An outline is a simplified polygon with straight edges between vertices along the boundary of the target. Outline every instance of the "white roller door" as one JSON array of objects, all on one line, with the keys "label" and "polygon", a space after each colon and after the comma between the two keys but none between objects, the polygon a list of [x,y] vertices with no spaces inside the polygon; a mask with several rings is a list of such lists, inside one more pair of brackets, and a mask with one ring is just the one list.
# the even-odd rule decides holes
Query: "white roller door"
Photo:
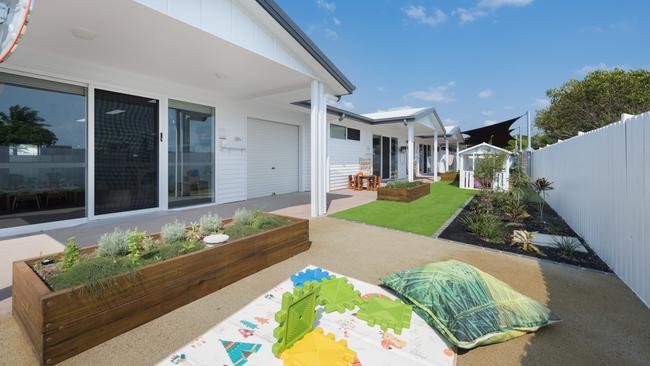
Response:
[{"label": "white roller door", "polygon": [[247,168],[247,186],[248,198],[260,197],[286,193],[296,192],[299,188],[299,139],[298,126],[254,119],[248,119]]}]

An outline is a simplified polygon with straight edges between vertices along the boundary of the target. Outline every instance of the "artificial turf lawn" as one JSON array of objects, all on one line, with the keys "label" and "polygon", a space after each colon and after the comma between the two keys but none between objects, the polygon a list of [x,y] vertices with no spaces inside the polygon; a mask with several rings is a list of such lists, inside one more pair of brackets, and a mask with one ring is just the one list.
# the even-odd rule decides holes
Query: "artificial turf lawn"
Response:
[{"label": "artificial turf lawn", "polygon": [[333,214],[333,217],[375,225],[430,236],[434,234],[471,196],[475,195],[477,191],[461,189],[455,184],[446,182],[438,182],[431,185],[431,190],[430,194],[409,203],[377,200],[366,204]]}]

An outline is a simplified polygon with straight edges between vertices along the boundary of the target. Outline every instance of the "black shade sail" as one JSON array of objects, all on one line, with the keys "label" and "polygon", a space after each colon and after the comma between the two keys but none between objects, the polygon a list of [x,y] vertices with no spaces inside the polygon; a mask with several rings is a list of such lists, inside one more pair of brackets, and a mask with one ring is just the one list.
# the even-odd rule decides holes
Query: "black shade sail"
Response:
[{"label": "black shade sail", "polygon": [[469,147],[484,143],[484,142],[501,148],[508,148],[508,141],[512,139],[511,132],[514,130],[510,128],[522,115],[508,120],[472,130],[464,131],[462,133],[470,136],[465,139],[465,144]]}]

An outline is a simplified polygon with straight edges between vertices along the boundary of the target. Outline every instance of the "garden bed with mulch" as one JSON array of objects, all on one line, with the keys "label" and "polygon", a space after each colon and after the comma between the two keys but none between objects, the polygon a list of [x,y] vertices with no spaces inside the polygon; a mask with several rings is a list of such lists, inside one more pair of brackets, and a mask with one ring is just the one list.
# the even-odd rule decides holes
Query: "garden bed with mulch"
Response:
[{"label": "garden bed with mulch", "polygon": [[[607,272],[612,271],[585,242],[580,236],[575,233],[559,214],[547,205],[544,209],[544,222],[540,221],[539,208],[538,204],[534,202],[526,202],[526,210],[529,216],[522,219],[517,223],[513,222],[506,217],[501,217],[505,225],[505,242],[500,244],[488,242],[477,235],[469,231],[463,221],[463,217],[469,214],[472,203],[480,198],[476,196],[438,237],[482,247],[495,249],[554,261]],[[511,245],[510,241],[515,230],[523,230],[546,234],[577,237],[589,253],[576,252],[570,257],[564,256],[558,248],[538,246],[543,255],[525,251],[518,246]]]}]

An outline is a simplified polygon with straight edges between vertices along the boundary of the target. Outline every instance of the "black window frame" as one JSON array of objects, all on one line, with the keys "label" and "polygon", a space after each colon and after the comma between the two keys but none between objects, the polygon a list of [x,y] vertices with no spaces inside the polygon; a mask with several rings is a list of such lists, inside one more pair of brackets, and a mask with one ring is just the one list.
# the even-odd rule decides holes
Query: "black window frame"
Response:
[{"label": "black window frame", "polygon": [[[347,128],[346,133],[346,139],[349,140],[356,141],[360,141],[361,136],[360,131],[359,129],[349,128]],[[357,138],[351,138],[350,135],[350,131],[356,131],[356,135],[354,136]]]}]

